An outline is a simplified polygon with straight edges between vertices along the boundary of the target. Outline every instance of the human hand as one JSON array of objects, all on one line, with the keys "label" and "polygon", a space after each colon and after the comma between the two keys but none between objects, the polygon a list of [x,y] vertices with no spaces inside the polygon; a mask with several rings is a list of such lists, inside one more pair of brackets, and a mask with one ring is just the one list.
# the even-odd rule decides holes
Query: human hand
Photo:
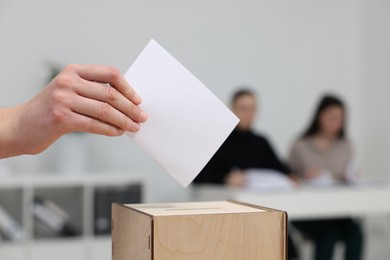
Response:
[{"label": "human hand", "polygon": [[135,132],[139,130],[141,123],[147,121],[147,115],[138,107],[142,100],[129,85],[118,69],[114,67],[95,65],[67,65],[61,73],[50,82],[39,94],[29,101],[17,107],[7,110],[6,118],[8,118],[10,128],[8,133],[12,138],[10,148],[16,149],[12,154],[4,155],[4,151],[0,151],[0,158],[21,154],[37,154],[44,150],[64,134],[76,131],[112,136],[122,135],[126,131]]},{"label": "human hand", "polygon": [[232,187],[244,187],[246,183],[246,177],[245,173],[241,170],[232,170],[225,178],[225,184]]},{"label": "human hand", "polygon": [[319,178],[322,174],[322,170],[320,168],[316,167],[311,167],[306,170],[304,174],[304,178],[309,179],[315,179]]},{"label": "human hand", "polygon": [[294,173],[290,173],[287,175],[290,180],[295,184],[293,185],[300,185],[301,183],[301,179],[298,174]]}]

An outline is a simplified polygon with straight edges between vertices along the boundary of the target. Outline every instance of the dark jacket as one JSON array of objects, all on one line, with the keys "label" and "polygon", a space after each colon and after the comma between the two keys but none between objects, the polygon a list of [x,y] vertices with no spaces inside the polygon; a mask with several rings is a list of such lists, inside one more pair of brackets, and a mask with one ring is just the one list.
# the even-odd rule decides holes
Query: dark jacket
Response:
[{"label": "dark jacket", "polygon": [[222,184],[226,175],[232,170],[237,169],[245,170],[250,168],[265,169],[272,169],[287,174],[289,173],[289,169],[278,159],[270,144],[265,137],[256,134],[251,131],[241,131],[236,128],[231,134],[194,181],[196,183],[207,183]]}]

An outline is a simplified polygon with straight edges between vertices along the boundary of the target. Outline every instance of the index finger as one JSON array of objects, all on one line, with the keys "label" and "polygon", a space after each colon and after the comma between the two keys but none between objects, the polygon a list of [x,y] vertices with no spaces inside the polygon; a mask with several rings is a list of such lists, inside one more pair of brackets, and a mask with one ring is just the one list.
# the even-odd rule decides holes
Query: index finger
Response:
[{"label": "index finger", "polygon": [[95,65],[70,65],[70,69],[77,73],[80,77],[86,80],[109,84],[120,92],[124,96],[138,106],[142,100],[138,94],[135,91],[129,84],[125,78],[124,78],[119,69],[113,66]]}]

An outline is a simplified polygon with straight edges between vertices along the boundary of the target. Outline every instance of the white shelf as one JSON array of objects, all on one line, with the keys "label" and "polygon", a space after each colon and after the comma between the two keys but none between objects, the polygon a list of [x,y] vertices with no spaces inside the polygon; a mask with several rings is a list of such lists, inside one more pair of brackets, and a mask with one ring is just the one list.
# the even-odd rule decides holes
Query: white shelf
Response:
[{"label": "white shelf", "polygon": [[[94,219],[95,191],[107,188],[120,190],[135,184],[142,185],[141,193],[142,202],[149,202],[150,195],[146,180],[126,174],[91,174],[79,176],[46,174],[42,175],[23,176],[0,178],[0,205],[6,209],[22,226],[27,235],[26,241],[22,243],[15,243],[8,241],[0,240],[0,259],[15,260],[40,260],[44,259],[69,260],[84,260],[91,259],[96,260],[111,259],[111,237],[107,235],[94,235]],[[45,197],[55,202],[68,212],[74,225],[80,228],[80,236],[68,238],[52,237],[40,230],[29,208],[35,196]]]},{"label": "white shelf", "polygon": [[27,243],[22,245],[17,244],[7,243],[1,246],[0,255],[1,259],[14,260],[44,260],[48,259],[65,260],[106,260],[111,259],[111,237],[102,237],[104,238],[74,239],[57,239],[37,241]]}]

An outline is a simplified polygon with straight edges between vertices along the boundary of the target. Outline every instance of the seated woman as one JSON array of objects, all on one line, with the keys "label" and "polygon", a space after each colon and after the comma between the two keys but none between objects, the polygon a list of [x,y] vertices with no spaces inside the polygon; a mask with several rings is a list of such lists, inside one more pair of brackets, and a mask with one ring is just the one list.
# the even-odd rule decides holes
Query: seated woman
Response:
[{"label": "seated woman", "polygon": [[[345,125],[346,113],[344,105],[341,100],[336,97],[327,95],[323,97],[317,109],[313,120],[309,127],[304,133],[302,137],[293,144],[290,155],[290,168],[304,181],[319,183],[323,180],[328,180],[330,175],[336,182],[346,182],[350,177],[350,173],[347,174],[348,168],[353,159],[353,150],[350,141],[346,138]],[[362,258],[363,235],[360,225],[350,218],[345,218],[341,219],[312,220],[308,221],[296,221],[292,223],[296,228],[315,241],[315,260],[331,260],[334,247],[337,241],[343,241],[346,246],[345,260],[358,260]]]},{"label": "seated woman", "polygon": [[[197,184],[201,183],[224,184],[237,187],[242,187],[246,185],[245,170],[250,169],[269,169],[288,174],[289,172],[288,168],[279,160],[270,144],[265,137],[255,134],[252,129],[256,113],[257,107],[255,94],[249,90],[239,90],[233,96],[231,104],[233,111],[240,120],[239,124],[194,181]],[[296,251],[289,237],[288,254],[288,259],[296,259]]]}]

